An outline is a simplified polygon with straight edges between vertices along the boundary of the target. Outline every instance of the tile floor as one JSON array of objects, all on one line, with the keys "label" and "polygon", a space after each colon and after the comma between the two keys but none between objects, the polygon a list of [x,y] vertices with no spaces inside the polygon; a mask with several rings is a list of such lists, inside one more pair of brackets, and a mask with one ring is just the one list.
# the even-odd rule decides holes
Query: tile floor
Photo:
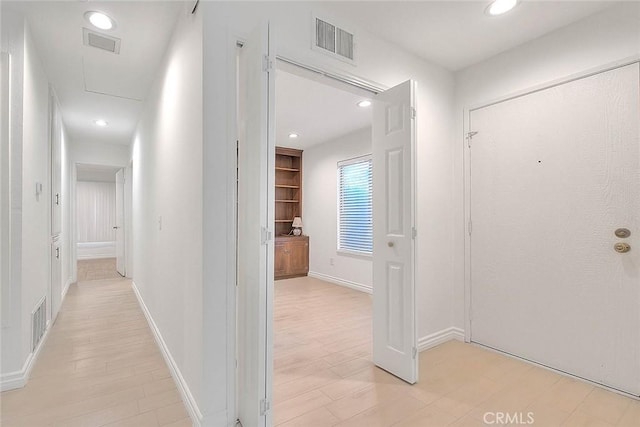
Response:
[{"label": "tile floor", "polygon": [[116,270],[116,258],[104,258],[100,259],[78,260],[77,265],[77,278],[79,282],[91,280],[97,280],[114,278],[121,278],[121,275]]},{"label": "tile floor", "polygon": [[[617,426],[640,427],[640,401],[632,399],[477,346],[455,341],[450,341],[420,354],[420,380],[415,386],[410,386],[371,364],[371,296],[310,278],[276,281],[274,376],[274,424],[281,427],[360,426],[448,426],[521,425],[533,418],[532,426]],[[509,414],[511,422],[500,424],[495,418],[497,412]]]},{"label": "tile floor", "polygon": [[[274,424],[281,426],[319,427],[324,426],[484,426],[483,418],[497,426],[493,413],[503,412],[527,422],[530,412],[535,426],[640,426],[640,402],[473,345],[451,341],[420,354],[420,382],[411,387],[371,364],[371,301],[368,295],[310,278],[276,281],[275,324]],[[66,426],[187,426],[191,424],[174,383],[156,345],[128,281],[124,278],[82,282],[73,285],[25,388],[3,393],[0,397],[0,425],[7,427]]]},{"label": "tile floor", "polygon": [[175,384],[160,353],[128,280],[120,278],[80,282],[71,285],[55,324],[52,328],[27,384],[24,388],[0,394],[0,423],[3,427],[76,426],[192,426]]}]

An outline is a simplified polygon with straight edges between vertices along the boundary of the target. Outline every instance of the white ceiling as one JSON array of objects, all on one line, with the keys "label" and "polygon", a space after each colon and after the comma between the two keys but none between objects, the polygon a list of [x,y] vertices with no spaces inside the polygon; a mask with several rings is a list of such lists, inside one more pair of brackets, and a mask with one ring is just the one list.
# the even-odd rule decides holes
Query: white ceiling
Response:
[{"label": "white ceiling", "polygon": [[[319,143],[330,141],[338,137],[366,127],[371,126],[371,107],[365,108],[357,106],[358,102],[369,97],[348,92],[337,88],[331,85],[300,76],[278,69],[276,77],[276,145],[300,149],[306,149]],[[300,136],[296,139],[288,138],[289,133],[296,133]]]},{"label": "white ceiling", "polygon": [[[43,1],[15,3],[25,12],[44,67],[58,94],[65,123],[71,139],[76,142],[130,143],[145,98],[153,81],[179,13],[184,10],[183,2],[161,1]],[[332,2],[330,8],[335,15],[406,49],[423,58],[453,70],[459,70],[609,7],[618,2],[606,1],[524,1],[512,11],[500,17],[489,17],[483,13],[490,0],[480,1],[392,1],[368,2],[354,1]],[[307,80],[279,71],[277,90],[277,144],[303,148],[367,126],[370,112],[354,105],[362,96],[347,93],[321,83]],[[82,27],[94,29],[82,16],[89,10],[104,11],[116,20],[117,28],[102,33],[122,39],[120,56],[84,46],[82,40]],[[108,128],[97,128],[92,122],[101,117],[109,122]],[[293,130],[301,137],[293,143],[285,136]]]},{"label": "white ceiling", "polygon": [[615,1],[567,1],[523,0],[512,11],[500,16],[488,16],[484,12],[491,0],[461,1],[383,1],[375,2],[346,1],[332,3],[331,8],[342,19],[348,19],[369,32],[398,45],[418,56],[454,71],[459,70],[508,50],[619,3]]},{"label": "white ceiling", "polygon": [[[24,10],[44,68],[58,95],[65,124],[71,139],[77,143],[94,142],[129,144],[134,133],[142,105],[156,74],[182,6],[179,2],[153,1],[128,2],[110,1],[43,1],[39,2],[25,2],[17,6]],[[83,27],[122,40],[119,55],[83,45]],[[116,29],[108,31],[97,30],[84,17],[84,13],[91,10],[105,12],[117,22]],[[93,122],[97,119],[104,119],[110,124],[104,128],[97,128]]]},{"label": "white ceiling", "polygon": [[[347,1],[331,3],[331,11],[343,19],[356,23],[362,28],[404,48],[425,59],[439,64],[451,70],[459,70],[591,15],[619,3],[610,1],[528,1],[524,0],[515,9],[504,15],[497,17],[489,17],[483,12],[491,1],[383,1],[375,2]],[[276,83],[276,145],[304,149],[369,126],[371,121],[371,110],[359,107],[355,104],[367,95],[357,95],[332,87],[330,80],[318,78],[280,63],[279,67],[291,72],[278,71]],[[292,131],[301,136],[293,141],[287,137]],[[313,77],[319,82],[304,77]]]}]

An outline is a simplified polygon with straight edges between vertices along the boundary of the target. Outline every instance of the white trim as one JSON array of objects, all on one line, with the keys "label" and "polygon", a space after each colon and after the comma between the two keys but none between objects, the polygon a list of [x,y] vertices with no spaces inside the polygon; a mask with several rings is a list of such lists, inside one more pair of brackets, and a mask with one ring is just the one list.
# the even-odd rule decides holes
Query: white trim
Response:
[{"label": "white trim", "polygon": [[47,339],[53,322],[49,320],[44,334],[38,345],[34,351],[28,355],[26,360],[21,370],[7,373],[0,377],[0,392],[21,388],[27,384],[32,370]]},{"label": "white trim", "polygon": [[56,315],[56,319],[62,307],[62,303],[63,303],[66,297],[69,288],[72,283],[74,283],[73,279],[70,277],[66,282],[62,290],[61,295],[61,304]]},{"label": "white trim", "polygon": [[335,277],[321,273],[309,271],[308,276],[328,282],[362,292],[369,294],[372,294],[373,292],[372,286],[366,285]]},{"label": "white trim", "polygon": [[465,253],[464,266],[465,270],[464,293],[464,310],[465,342],[472,342],[472,330],[473,310],[471,302],[472,287],[471,278],[471,237],[468,231],[468,225],[473,217],[470,210],[471,190],[471,166],[470,149],[467,144],[466,137],[472,130],[470,121],[471,112],[503,102],[571,82],[640,62],[640,55],[634,55],[622,59],[604,64],[536,85],[503,96],[495,99],[467,106],[463,110],[463,141],[464,205],[464,247]]},{"label": "white trim", "polygon": [[[76,260],[92,260],[103,259],[116,258],[115,253],[114,255],[108,254],[100,254],[96,255],[79,255]],[[122,276],[125,277],[127,276]]]},{"label": "white trim", "polygon": [[194,426],[201,426],[203,417],[201,412],[187,384],[169,350],[141,295],[135,283],[132,280],[132,288],[140,306],[143,312],[160,350],[181,395],[183,401],[189,414]]},{"label": "white trim", "polygon": [[418,341],[418,351],[424,351],[434,347],[445,342],[455,339],[460,341],[464,341],[464,332],[462,329],[455,327],[450,327],[434,333],[421,338]]},{"label": "white trim", "polygon": [[516,91],[489,101],[473,104],[465,109],[468,113],[513,99],[551,88],[606,72],[640,62],[640,55],[634,55],[622,59],[598,66],[549,81],[526,88],[522,90]]}]

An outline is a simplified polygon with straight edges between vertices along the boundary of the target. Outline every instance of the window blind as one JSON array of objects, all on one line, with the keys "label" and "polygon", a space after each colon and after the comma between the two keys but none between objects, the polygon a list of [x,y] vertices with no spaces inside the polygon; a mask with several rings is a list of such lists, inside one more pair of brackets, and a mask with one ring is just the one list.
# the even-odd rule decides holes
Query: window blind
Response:
[{"label": "window blind", "polygon": [[372,216],[373,212],[372,201],[372,165],[371,156],[365,156],[338,163],[339,198],[338,203],[338,249],[368,254],[372,254],[373,246],[373,231]]}]

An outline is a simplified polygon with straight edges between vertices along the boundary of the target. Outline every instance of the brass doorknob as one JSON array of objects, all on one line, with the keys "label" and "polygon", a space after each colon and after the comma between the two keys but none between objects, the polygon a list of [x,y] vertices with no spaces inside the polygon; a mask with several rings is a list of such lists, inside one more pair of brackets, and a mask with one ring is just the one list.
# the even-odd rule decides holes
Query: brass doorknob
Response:
[{"label": "brass doorknob", "polygon": [[619,238],[628,238],[631,234],[630,230],[626,228],[619,228],[615,230],[614,234]]},{"label": "brass doorknob", "polygon": [[394,243],[390,241],[389,243],[388,241],[388,247],[393,247],[394,245]]},{"label": "brass doorknob", "polygon": [[614,246],[614,250],[619,253],[626,253],[630,251],[631,250],[631,246],[629,244],[625,243],[616,243]]}]

